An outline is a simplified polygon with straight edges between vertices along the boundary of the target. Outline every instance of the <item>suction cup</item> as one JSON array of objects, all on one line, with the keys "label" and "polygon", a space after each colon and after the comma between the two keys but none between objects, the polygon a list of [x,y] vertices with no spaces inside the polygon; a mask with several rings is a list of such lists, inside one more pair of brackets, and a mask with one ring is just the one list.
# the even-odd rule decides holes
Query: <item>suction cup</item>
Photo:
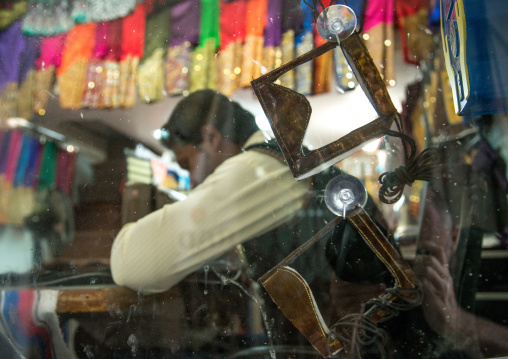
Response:
[{"label": "suction cup", "polygon": [[318,18],[316,23],[318,32],[323,39],[334,42],[345,40],[347,38],[353,33],[357,25],[357,18],[353,10],[349,7],[345,5],[332,5],[322,11]]},{"label": "suction cup", "polygon": [[332,213],[342,217],[351,216],[356,213],[355,209],[359,206],[364,207],[367,201],[368,195],[365,187],[361,181],[355,177],[343,174],[345,175],[340,175],[334,178],[327,184],[324,197],[325,203]]}]

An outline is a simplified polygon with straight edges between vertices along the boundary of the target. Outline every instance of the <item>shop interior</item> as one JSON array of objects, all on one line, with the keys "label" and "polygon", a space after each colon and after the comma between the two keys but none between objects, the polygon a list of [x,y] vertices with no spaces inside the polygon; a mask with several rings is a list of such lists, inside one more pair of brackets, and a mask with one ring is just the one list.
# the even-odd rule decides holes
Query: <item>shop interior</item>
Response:
[{"label": "shop interior", "polygon": [[[110,271],[113,242],[124,226],[192,195],[189,173],[178,164],[175,154],[163,145],[164,125],[180,101],[196,91],[212,88],[251,112],[267,139],[275,137],[273,125],[250,82],[326,42],[313,25],[312,4],[293,0],[182,0],[80,1],[35,0],[0,3],[0,12],[5,14],[0,32],[0,194],[0,348],[0,354],[21,358],[324,358],[316,344],[300,338],[297,346],[278,345],[270,336],[270,327],[256,296],[262,284],[244,279],[245,261],[237,246],[165,291],[148,295],[116,284]],[[358,19],[354,27],[371,56],[416,153],[431,147],[442,153],[438,187],[446,193],[450,212],[433,217],[433,223],[423,220],[430,196],[429,181],[417,180],[406,186],[395,203],[380,201],[380,176],[404,164],[405,142],[384,133],[365,142],[348,156],[331,165],[359,180],[385,220],[386,237],[409,268],[417,261],[421,233],[440,226],[450,213],[458,227],[454,269],[450,269],[457,301],[464,311],[508,329],[508,168],[508,88],[502,63],[508,56],[507,38],[500,30],[508,7],[499,0],[484,8],[467,0],[350,0],[330,3],[348,6]],[[294,69],[275,83],[302,94],[313,111],[302,143],[311,151],[323,148],[379,118],[379,113],[364,90],[365,78],[359,78],[339,46],[307,63],[307,71]],[[417,345],[408,358],[494,358],[504,351],[458,354],[448,347]],[[373,353],[346,351],[344,358],[400,358],[390,338],[384,349]],[[403,327],[386,321],[385,331],[402,339]],[[254,54],[256,40],[260,53]],[[435,338],[422,336],[421,342]]]}]

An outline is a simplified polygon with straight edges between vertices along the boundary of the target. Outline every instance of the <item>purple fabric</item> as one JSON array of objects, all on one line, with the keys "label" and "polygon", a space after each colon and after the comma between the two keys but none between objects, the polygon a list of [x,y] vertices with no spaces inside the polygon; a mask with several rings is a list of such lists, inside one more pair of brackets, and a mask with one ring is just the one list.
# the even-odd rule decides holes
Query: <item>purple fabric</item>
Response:
[{"label": "purple fabric", "polygon": [[22,34],[21,21],[17,21],[8,28],[0,33],[0,93],[8,83],[19,81],[19,62],[21,54],[24,50],[26,45],[26,39]]},{"label": "purple fabric", "polygon": [[269,0],[268,2],[266,27],[264,31],[264,46],[266,47],[270,46],[279,47],[281,46],[282,38],[281,18],[282,4],[281,0]]},{"label": "purple fabric", "polygon": [[26,41],[26,45],[24,50],[21,55],[19,65],[19,83],[21,84],[24,80],[27,74],[30,70],[34,68],[35,63],[40,53],[41,39],[38,37],[32,36],[28,36],[30,37],[25,37]]},{"label": "purple fabric", "polygon": [[189,41],[194,46],[198,44],[200,30],[199,26],[200,22],[200,0],[188,0],[172,6],[171,13],[171,32],[170,47],[178,46],[182,44],[186,41]]}]

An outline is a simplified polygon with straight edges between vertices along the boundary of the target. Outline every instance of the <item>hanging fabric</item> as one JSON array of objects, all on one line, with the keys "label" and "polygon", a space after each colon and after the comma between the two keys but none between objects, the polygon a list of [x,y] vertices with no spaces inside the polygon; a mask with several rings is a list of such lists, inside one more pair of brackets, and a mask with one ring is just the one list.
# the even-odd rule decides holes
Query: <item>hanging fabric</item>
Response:
[{"label": "hanging fabric", "polygon": [[124,17],[130,14],[135,8],[138,2],[135,0],[86,0],[84,3],[75,14],[79,17],[85,20],[81,22],[98,22],[109,21]]},{"label": "hanging fabric", "polygon": [[208,88],[211,89],[216,89],[216,68],[215,55],[216,51],[220,45],[219,40],[219,0],[201,0],[201,13],[200,30],[199,45],[193,50],[192,59],[189,89],[190,92]]},{"label": "hanging fabric", "polygon": [[[303,13],[300,0],[286,0],[282,2],[282,14],[283,14],[281,22],[282,31],[281,50],[281,55],[282,65],[294,59],[296,54],[295,49],[295,35],[302,31],[303,25]],[[283,86],[291,89],[295,89],[295,70],[289,71],[280,78],[281,84]]]},{"label": "hanging fabric", "polygon": [[92,50],[91,57],[88,61],[86,75],[84,82],[86,84],[82,102],[82,106],[96,108],[100,107],[100,98],[103,86],[105,85],[105,73],[102,59],[103,59],[108,50],[108,43],[107,39],[109,22],[100,22],[96,24],[94,46]]},{"label": "hanging fabric", "polygon": [[79,24],[69,31],[66,40],[64,52],[62,58],[61,66],[57,70],[57,81],[59,88],[59,98],[61,108],[80,108],[86,84],[85,85],[86,72],[88,60],[91,56],[94,43],[96,24],[92,23],[89,24]]},{"label": "hanging fabric", "polygon": [[37,37],[25,37],[25,48],[20,57],[19,68],[19,88],[17,102],[17,116],[26,119],[31,119],[33,116],[33,95],[35,84],[35,70],[34,68],[35,62],[40,52],[40,39]]},{"label": "hanging fabric", "polygon": [[74,27],[75,24],[71,14],[72,12],[72,2],[65,0],[29,0],[27,12],[23,20],[23,32],[28,35],[51,36],[67,32]]},{"label": "hanging fabric", "polygon": [[263,37],[263,32],[266,25],[268,0],[248,0],[247,5],[246,30],[246,35],[243,53],[241,78],[239,86],[246,87],[250,86],[250,82],[261,75],[262,52],[264,40]]},{"label": "hanging fabric", "polygon": [[92,56],[88,63],[86,78],[85,82],[87,85],[83,100],[83,106],[98,108],[115,108],[119,106],[120,76],[120,70],[118,62],[121,54],[121,45],[122,23],[121,19],[98,23],[96,28],[95,37],[95,45],[92,51]]},{"label": "hanging fabric", "polygon": [[0,31],[8,27],[20,18],[26,13],[27,9],[27,5],[25,1],[5,1],[0,4]]},{"label": "hanging fabric", "polygon": [[18,84],[20,71],[19,66],[19,62],[26,45],[26,40],[21,31],[21,22],[17,21],[7,29],[0,33],[0,57],[3,61],[0,61],[0,122],[10,117],[15,117],[17,108]]},{"label": "hanging fabric", "polygon": [[[317,94],[326,93],[330,91],[330,74],[331,76],[330,70],[332,66],[333,52],[328,52],[314,59],[313,64],[313,72],[312,93]],[[315,24],[314,26],[314,46],[317,47],[326,43],[327,41],[321,37],[318,33]]]},{"label": "hanging fabric", "polygon": [[430,5],[429,0],[414,0],[410,2],[399,0],[395,0],[395,8],[400,30],[400,36],[404,59],[406,62],[418,65],[421,60],[429,60],[429,56],[433,53],[434,46],[433,39],[433,33],[429,28],[429,10]]},{"label": "hanging fabric", "polygon": [[[301,31],[295,35],[295,56],[298,57],[312,50],[314,46],[313,24],[312,26],[313,18],[313,10],[302,0],[301,5],[303,16],[303,25]],[[296,81],[295,82],[295,91],[301,94],[308,95],[312,93],[312,77],[313,61],[304,63],[294,69]]]},{"label": "hanging fabric", "polygon": [[231,96],[238,88],[240,84],[240,80],[242,52],[242,45],[245,38],[246,25],[245,20],[247,5],[247,0],[242,0],[230,1],[220,0],[220,50],[217,59],[217,90],[227,96]]},{"label": "hanging fabric", "polygon": [[395,82],[394,55],[394,0],[369,0],[366,6],[364,19],[363,32],[362,36],[365,41],[366,46],[382,76],[386,84],[393,86]]},{"label": "hanging fabric", "polygon": [[137,83],[140,96],[146,103],[160,100],[166,95],[164,85],[164,58],[167,52],[169,46],[170,18],[170,8],[166,7],[147,17],[145,34],[144,53],[145,58],[139,67]]},{"label": "hanging fabric", "polygon": [[12,186],[16,171],[16,166],[21,152],[22,138],[22,133],[16,130],[14,131],[10,131],[9,136],[9,140],[3,148],[7,149],[6,153],[0,165],[0,224],[4,224],[8,223],[9,203],[9,199],[12,194]]},{"label": "hanging fabric", "polygon": [[282,30],[281,26],[282,18],[282,0],[268,0],[266,26],[264,30],[264,40],[262,64],[268,73],[282,64],[282,54],[281,50],[282,38]]},{"label": "hanging fabric", "polygon": [[120,106],[127,107],[132,107],[136,101],[136,76],[140,58],[142,58],[143,54],[145,33],[146,12],[143,4],[138,4],[133,13],[122,20],[122,31],[121,52],[120,71],[119,100]]},{"label": "hanging fabric", "polygon": [[165,82],[166,90],[169,95],[178,95],[184,93],[189,90],[189,78],[191,66],[192,48],[198,44],[199,40],[199,28],[193,24],[199,23],[200,15],[200,5],[199,0],[186,0],[171,7],[171,31],[170,42],[165,69],[166,83]]},{"label": "hanging fabric", "polygon": [[40,53],[38,58],[35,62],[35,67],[33,97],[33,112],[43,115],[45,111],[53,83],[56,68],[60,66],[65,42],[67,34],[60,34],[50,37],[44,37],[40,38]]},{"label": "hanging fabric", "polygon": [[33,161],[33,157],[38,154],[39,144],[38,139],[28,134],[23,133],[21,151],[17,166],[15,177],[13,183],[13,188],[9,199],[8,222],[9,224],[22,225],[24,218],[31,214],[34,209],[34,187],[27,185],[25,185],[26,179]]}]

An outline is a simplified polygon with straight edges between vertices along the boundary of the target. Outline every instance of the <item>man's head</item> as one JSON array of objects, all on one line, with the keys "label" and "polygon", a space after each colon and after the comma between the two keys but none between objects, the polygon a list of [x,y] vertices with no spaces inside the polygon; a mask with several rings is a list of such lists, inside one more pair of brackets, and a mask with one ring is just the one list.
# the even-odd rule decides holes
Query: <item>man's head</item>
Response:
[{"label": "man's head", "polygon": [[231,101],[223,95],[213,90],[201,90],[193,93],[183,99],[177,104],[168,121],[162,128],[165,134],[160,142],[175,153],[177,161],[182,168],[189,170],[191,179],[191,183],[193,187],[201,183],[219,165],[228,158],[239,153],[246,140],[258,129],[253,115],[241,107],[238,103]]}]

